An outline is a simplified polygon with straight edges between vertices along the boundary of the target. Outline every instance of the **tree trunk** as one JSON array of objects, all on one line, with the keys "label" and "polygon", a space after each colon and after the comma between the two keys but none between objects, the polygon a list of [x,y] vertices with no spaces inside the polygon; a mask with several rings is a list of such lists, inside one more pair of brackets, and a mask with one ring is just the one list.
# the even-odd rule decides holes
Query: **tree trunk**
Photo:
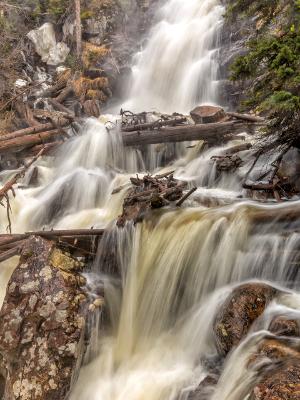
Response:
[{"label": "tree trunk", "polygon": [[75,12],[76,18],[75,22],[76,28],[76,47],[77,59],[81,64],[82,48],[82,38],[81,19],[81,7],[80,0],[75,0]]}]

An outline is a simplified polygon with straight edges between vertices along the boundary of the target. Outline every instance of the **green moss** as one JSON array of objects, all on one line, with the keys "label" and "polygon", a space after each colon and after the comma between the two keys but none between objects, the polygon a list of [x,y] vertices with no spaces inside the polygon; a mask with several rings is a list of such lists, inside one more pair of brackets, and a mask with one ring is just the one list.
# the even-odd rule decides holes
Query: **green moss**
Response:
[{"label": "green moss", "polygon": [[93,17],[96,14],[93,11],[89,10],[82,10],[81,13],[81,20],[85,20]]},{"label": "green moss", "polygon": [[48,3],[47,9],[48,13],[55,17],[59,17],[66,12],[67,7],[69,2],[67,1],[69,0],[49,0]]},{"label": "green moss", "polygon": [[262,19],[274,14],[276,7],[284,5],[284,12],[281,16],[279,32],[274,33],[274,24],[270,24],[261,30],[257,30],[256,38],[248,42],[248,52],[244,55],[237,58],[231,66],[231,80],[251,80],[250,84],[246,94],[247,100],[240,105],[243,110],[254,109],[267,113],[273,122],[269,128],[269,133],[280,132],[288,137],[291,131],[294,136],[299,134],[300,130],[298,118],[300,113],[300,0],[290,0],[283,2],[271,0],[237,0],[232,2],[230,11],[236,18],[242,7],[247,14],[260,11]]}]

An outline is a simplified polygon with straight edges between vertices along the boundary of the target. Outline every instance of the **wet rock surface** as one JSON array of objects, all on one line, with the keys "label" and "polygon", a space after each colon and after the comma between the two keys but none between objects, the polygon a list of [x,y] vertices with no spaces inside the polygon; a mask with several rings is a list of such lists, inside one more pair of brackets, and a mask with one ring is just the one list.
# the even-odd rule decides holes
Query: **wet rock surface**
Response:
[{"label": "wet rock surface", "polygon": [[250,400],[299,400],[300,396],[300,358],[295,358],[274,365],[272,368],[269,368],[260,381],[254,388],[250,396]]},{"label": "wet rock surface", "polygon": [[85,283],[85,279],[77,272],[81,266],[79,262],[55,248],[53,243],[38,237],[31,237],[23,249],[20,261],[9,282],[5,299],[0,316],[1,320],[0,335],[0,353],[3,358],[2,367],[6,372],[6,382],[4,399],[38,400],[59,399],[65,399],[76,376],[81,362],[84,350],[83,344],[86,321],[87,300],[81,288]]},{"label": "wet rock surface", "polygon": [[240,286],[233,290],[231,294],[219,311],[214,324],[214,331],[216,343],[219,352],[224,355],[228,353],[234,347],[246,336],[252,324],[264,311],[269,302],[276,296],[277,292],[275,288],[262,283],[249,283]]},{"label": "wet rock surface", "polygon": [[269,331],[279,336],[290,336],[299,337],[300,335],[300,321],[296,320],[290,319],[287,317],[283,316],[279,316],[274,318],[271,322],[269,327]]}]

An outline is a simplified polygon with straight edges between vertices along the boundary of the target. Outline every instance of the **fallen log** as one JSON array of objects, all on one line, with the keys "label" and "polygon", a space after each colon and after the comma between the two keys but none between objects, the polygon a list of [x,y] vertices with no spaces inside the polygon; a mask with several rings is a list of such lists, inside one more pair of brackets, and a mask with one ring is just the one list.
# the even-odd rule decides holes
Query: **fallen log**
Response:
[{"label": "fallen log", "polygon": [[54,108],[55,109],[65,114],[66,117],[75,118],[75,114],[69,109],[63,105],[58,102],[57,100],[50,98],[49,97],[48,101]]},{"label": "fallen log", "polygon": [[33,134],[15,138],[0,142],[0,153],[7,152],[7,151],[16,152],[22,149],[27,147],[31,147],[38,144],[42,144],[61,135],[65,133],[62,129],[54,129],[49,131],[43,132],[37,134]]},{"label": "fallen log", "polygon": [[22,249],[22,246],[17,246],[0,254],[0,262],[3,262],[17,255],[19,255]]},{"label": "fallen log", "polygon": [[212,143],[227,142],[233,139],[233,134],[248,132],[249,130],[255,124],[249,124],[233,121],[228,122],[214,123],[207,124],[187,125],[165,128],[149,131],[150,130],[129,132],[122,132],[123,142],[125,146],[129,146],[153,144],[172,142],[180,142],[198,140],[203,140]]},{"label": "fallen log", "polygon": [[258,123],[264,123],[265,121],[265,119],[261,117],[256,116],[247,114],[242,114],[234,112],[227,112],[226,114],[229,116],[234,117],[234,118],[246,121]]},{"label": "fallen log", "polygon": [[[105,231],[104,229],[73,229],[71,230],[61,230],[39,231],[30,231],[25,233],[25,235],[32,235],[51,238],[55,237],[59,237],[63,236],[63,237],[84,236],[96,236],[103,235]],[[1,234],[0,237],[1,239]]]},{"label": "fallen log", "polygon": [[74,92],[73,87],[70,85],[69,85],[61,91],[61,92],[55,99],[58,103],[62,103],[66,98]]},{"label": "fallen log", "polygon": [[20,130],[5,134],[0,136],[0,142],[20,137],[26,136],[31,134],[35,134],[52,130],[57,129],[58,126],[60,127],[64,127],[68,126],[70,123],[69,121],[58,125],[55,125],[51,122],[45,124],[41,124],[34,126],[33,126]]},{"label": "fallen log", "polygon": [[185,122],[187,122],[187,118],[183,117],[182,118],[178,118],[166,120],[159,120],[154,122],[141,124],[131,125],[125,125],[120,129],[124,132],[131,132],[145,130],[152,130],[165,126],[173,126],[181,124]]}]

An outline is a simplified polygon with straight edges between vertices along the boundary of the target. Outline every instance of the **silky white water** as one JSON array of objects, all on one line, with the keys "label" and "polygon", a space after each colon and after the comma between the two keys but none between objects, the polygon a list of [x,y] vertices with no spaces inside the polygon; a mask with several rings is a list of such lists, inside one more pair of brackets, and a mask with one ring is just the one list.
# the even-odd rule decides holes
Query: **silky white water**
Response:
[{"label": "silky white water", "polygon": [[[246,400],[258,372],[248,369],[247,360],[266,335],[270,319],[277,314],[299,318],[300,302],[299,296],[300,276],[299,262],[300,228],[298,221],[282,222],[275,220],[278,213],[300,207],[300,201],[276,205],[259,203],[248,199],[240,184],[252,161],[250,151],[240,153],[244,164],[233,174],[218,174],[212,156],[223,154],[226,149],[241,142],[237,140],[209,150],[201,143],[153,146],[144,151],[124,147],[118,131],[107,132],[105,122],[118,118],[110,115],[85,121],[78,134],[61,146],[55,157],[44,157],[34,165],[38,170],[38,182],[30,183],[30,170],[12,200],[12,231],[17,232],[47,228],[107,228],[91,270],[87,275],[89,292],[104,286],[106,310],[109,322],[105,330],[98,314],[94,315],[91,340],[79,378],[70,396],[71,400],[162,400],[185,399],[211,371],[209,365],[219,368],[212,328],[217,311],[233,288],[241,282],[259,280],[278,286],[285,294],[271,304],[245,340],[235,349],[219,372],[221,376],[217,387],[207,387],[206,399]],[[145,47],[136,55],[131,86],[124,108],[140,111],[149,110],[188,112],[197,104],[218,102],[218,41],[224,8],[218,0],[169,0],[162,3],[156,15],[157,22],[149,34]],[[130,187],[129,178],[137,173],[158,173],[176,170],[175,177],[199,188],[181,209],[170,208],[154,212],[152,217],[135,226],[129,223],[123,228],[116,228],[115,220],[122,211],[122,204],[126,191]],[[0,300],[4,298],[6,284],[17,260],[13,259],[1,266]],[[6,211],[0,208],[3,233],[6,226]],[[0,177],[3,183],[13,171],[4,171]],[[120,192],[113,194],[113,190],[120,187]],[[106,257],[108,249],[113,257]]]},{"label": "silky white water", "polygon": [[157,110],[161,112],[172,112],[176,111],[189,112],[194,106],[205,102],[213,104],[218,103],[218,69],[217,54],[219,45],[218,40],[220,29],[222,25],[222,17],[225,11],[219,0],[168,0],[159,10],[157,16],[158,22],[153,28],[145,48],[136,54],[128,100],[123,107],[134,111]]}]

